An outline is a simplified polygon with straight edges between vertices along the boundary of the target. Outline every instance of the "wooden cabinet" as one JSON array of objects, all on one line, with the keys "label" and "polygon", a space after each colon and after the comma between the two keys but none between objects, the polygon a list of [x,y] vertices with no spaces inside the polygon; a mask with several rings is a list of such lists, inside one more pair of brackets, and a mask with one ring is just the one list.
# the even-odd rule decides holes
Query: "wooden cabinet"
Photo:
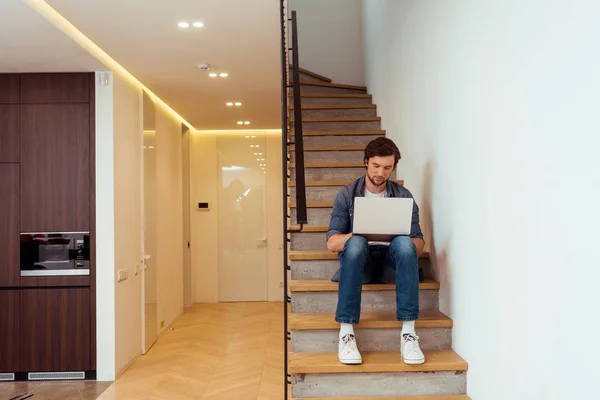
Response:
[{"label": "wooden cabinet", "polygon": [[0,74],[0,104],[20,104],[20,76],[15,74]]},{"label": "wooden cabinet", "polygon": [[37,73],[35,74],[22,74],[20,78],[20,104],[45,103],[90,103],[90,81],[92,74],[82,73]]},{"label": "wooden cabinet", "polygon": [[[0,288],[5,287],[18,287],[20,284],[20,275],[19,254],[20,253],[19,240],[19,164],[11,163],[0,163]],[[0,313],[4,312],[0,307]]]},{"label": "wooden cabinet", "polygon": [[90,306],[90,288],[42,288],[28,289],[22,288],[20,299],[20,353],[22,370],[27,371],[47,372],[56,371],[87,371],[92,369],[91,362],[91,329]]},{"label": "wooden cabinet", "polygon": [[19,141],[19,104],[0,104],[0,162],[19,162],[19,154],[20,150]]},{"label": "wooden cabinet", "polygon": [[21,232],[81,232],[90,230],[90,104],[28,104],[21,107]]},{"label": "wooden cabinet", "polygon": [[19,330],[20,326],[19,319],[20,307],[19,309],[20,295],[19,289],[0,289],[0,330],[1,334],[0,347],[0,373],[10,373],[20,371],[19,337],[20,337]]}]

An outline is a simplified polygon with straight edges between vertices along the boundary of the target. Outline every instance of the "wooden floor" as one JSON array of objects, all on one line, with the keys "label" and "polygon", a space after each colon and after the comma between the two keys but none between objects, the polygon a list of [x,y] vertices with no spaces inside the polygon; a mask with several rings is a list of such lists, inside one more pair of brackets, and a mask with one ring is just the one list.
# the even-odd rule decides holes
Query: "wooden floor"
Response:
[{"label": "wooden floor", "polygon": [[[151,400],[157,399],[182,400],[187,399],[224,400],[279,400],[283,398],[283,303],[223,303],[219,304],[198,304],[189,309],[173,323],[173,329],[160,338],[147,355],[141,357],[118,379],[98,397],[98,393],[107,386],[94,388],[95,383],[45,382],[45,388],[53,397],[37,393],[32,383],[20,382],[0,385],[0,392],[4,395],[28,391],[37,394],[30,399],[50,399]],[[85,387],[89,391],[89,395],[81,389]]]}]

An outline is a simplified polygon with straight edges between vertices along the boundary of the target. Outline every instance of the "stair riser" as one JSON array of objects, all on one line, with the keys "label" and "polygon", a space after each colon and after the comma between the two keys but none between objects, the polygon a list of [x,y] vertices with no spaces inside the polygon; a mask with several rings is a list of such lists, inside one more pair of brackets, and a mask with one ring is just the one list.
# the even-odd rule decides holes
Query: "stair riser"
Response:
[{"label": "stair riser", "polygon": [[[364,151],[304,151],[304,163],[313,162],[359,162],[363,160],[364,155]],[[291,150],[290,154],[292,162],[295,162],[295,152]]]},{"label": "stair riser", "polygon": [[[303,313],[334,313],[336,309],[338,294],[337,292],[294,292],[292,295],[292,312]],[[361,301],[361,311],[365,312],[378,311],[395,311],[395,291],[391,290],[387,291],[363,291]],[[420,290],[419,295],[420,311],[438,311],[439,303],[438,290]]]},{"label": "stair riser", "polygon": [[361,108],[359,109],[326,109],[304,110],[302,112],[302,117],[305,118],[330,117],[343,117],[366,116],[377,116],[376,108]]},{"label": "stair riser", "polygon": [[430,395],[466,394],[466,373],[462,371],[439,371],[437,372],[412,372],[390,373],[362,373],[318,374],[292,374],[292,397],[297,398],[326,397],[391,396]]},{"label": "stair riser", "polygon": [[[292,279],[299,280],[330,280],[333,276],[339,267],[339,261],[335,260],[311,260],[307,261],[291,261],[291,273]],[[426,259],[419,259],[419,267],[423,269],[424,278],[432,278],[432,273],[430,260]]]},{"label": "stair riser", "polygon": [[[320,83],[327,82],[323,80],[302,72],[301,70],[300,72],[300,81],[305,82],[315,82]],[[293,81],[293,73],[291,69],[289,73],[290,81]]]},{"label": "stair riser", "polygon": [[[325,135],[323,136],[304,136],[303,139],[304,146],[332,146],[353,145],[357,145],[366,146],[370,142],[375,139],[379,137],[386,136],[384,135],[353,135],[343,136]],[[294,141],[294,137],[290,137],[290,141]]]},{"label": "stair riser", "polygon": [[291,233],[291,249],[294,250],[327,250],[326,239],[325,233],[321,232],[316,232],[312,233]]},{"label": "stair riser", "polygon": [[[331,212],[331,208],[307,208],[307,215],[308,225],[328,225],[330,221]],[[292,208],[290,213],[291,219],[292,224],[297,225],[296,211],[297,212],[296,208]]]},{"label": "stair riser", "polygon": [[[372,104],[372,98],[346,98],[330,97],[320,98],[304,97],[300,99],[302,105],[332,105],[343,104],[341,105],[350,104]],[[293,98],[290,97],[289,104],[293,104]]]},{"label": "stair riser", "polygon": [[[322,187],[306,187],[306,197],[307,201],[331,201],[333,202],[336,196],[342,188],[341,186],[332,186],[330,187],[324,186]],[[291,201],[296,201],[296,188],[291,186],[290,191],[291,197]]]},{"label": "stair riser", "polygon": [[[367,94],[366,90],[360,90],[348,88],[343,88],[324,86],[301,85],[301,93],[305,94],[312,93],[321,93],[344,94]],[[293,94],[294,89],[292,87],[289,91]]]},{"label": "stair riser", "polygon": [[[339,334],[339,329],[333,329],[331,330],[302,330],[292,331],[292,351],[297,352],[337,352],[338,348]],[[401,329],[397,328],[375,329],[363,329],[355,328],[355,333],[359,350],[364,351],[399,351]],[[417,328],[421,349],[430,350],[451,349],[452,345],[452,339],[451,328]]]},{"label": "stair riser", "polygon": [[[333,122],[303,122],[303,131],[339,131],[344,130],[348,131],[367,130],[379,130],[381,126],[380,121],[337,121]],[[294,123],[290,120],[290,130],[294,132]]]},{"label": "stair riser", "polygon": [[[305,168],[305,180],[310,181],[333,180],[355,180],[365,173],[365,167],[337,168]],[[295,168],[291,168],[290,171],[292,181],[295,181]]]}]

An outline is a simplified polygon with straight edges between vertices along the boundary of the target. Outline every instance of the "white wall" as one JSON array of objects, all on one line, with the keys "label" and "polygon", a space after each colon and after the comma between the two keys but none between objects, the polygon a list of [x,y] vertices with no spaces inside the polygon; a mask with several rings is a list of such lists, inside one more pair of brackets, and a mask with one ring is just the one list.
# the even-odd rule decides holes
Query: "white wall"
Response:
[{"label": "white wall", "polygon": [[141,178],[142,124],[141,100],[142,90],[125,81],[118,75],[114,75],[113,92],[114,148],[114,186],[115,266],[114,277],[121,270],[128,270],[128,279],[115,284],[115,344],[117,377],[142,352],[141,275],[140,271],[142,242],[141,221]]},{"label": "white wall", "polygon": [[[361,0],[289,0],[289,14],[291,19],[291,11],[297,11],[300,66],[319,74],[329,77],[336,83],[364,85],[365,81],[362,36]],[[292,47],[291,36],[291,29],[289,29],[289,47]],[[290,53],[290,63],[292,63],[292,57]]]},{"label": "white wall", "polygon": [[[218,221],[219,205],[218,154],[218,135],[228,135],[229,131],[195,131],[191,139],[191,183],[190,187],[191,197],[191,228],[192,242],[191,255],[192,303],[219,301],[219,225]],[[268,245],[266,259],[267,266],[268,292],[267,297],[269,301],[282,301],[283,289],[279,287],[283,277],[283,250],[279,248],[283,243],[282,225],[283,221],[281,162],[281,131],[268,130],[259,132],[266,132],[266,161],[267,165],[266,184],[266,233]],[[194,208],[198,202],[210,202],[211,211],[198,211]],[[258,133],[252,131],[232,131],[238,134],[244,132],[250,135]]]},{"label": "white wall", "polygon": [[438,263],[437,274],[443,286],[441,308],[454,319],[453,348],[469,362],[468,393],[473,399],[560,399],[589,397],[600,378],[595,321],[598,302],[592,298],[600,274],[595,253],[599,215],[600,168],[597,164],[600,126],[597,115],[600,93],[598,38],[600,30],[595,17],[600,13],[600,3],[593,1],[551,1],[461,0],[434,3],[415,0],[364,0],[367,83],[389,136],[397,142],[403,155],[398,174],[420,202],[430,231],[429,241]]},{"label": "white wall", "polygon": [[164,330],[183,312],[183,258],[182,245],[183,241],[182,184],[182,146],[181,123],[176,120],[161,107],[156,108],[156,131],[157,195],[158,246],[157,250],[158,280],[158,322],[164,321]]},{"label": "white wall", "polygon": [[115,258],[114,213],[114,163],[113,128],[113,89],[112,72],[103,72],[110,75],[108,86],[100,86],[99,71],[95,77],[95,130],[96,212],[96,324],[97,381],[111,381],[115,379]]}]

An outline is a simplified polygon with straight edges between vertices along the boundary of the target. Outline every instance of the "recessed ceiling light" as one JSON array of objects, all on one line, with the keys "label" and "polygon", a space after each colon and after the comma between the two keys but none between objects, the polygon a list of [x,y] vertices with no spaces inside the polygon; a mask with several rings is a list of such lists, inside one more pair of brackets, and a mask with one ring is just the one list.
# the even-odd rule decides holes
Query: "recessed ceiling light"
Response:
[{"label": "recessed ceiling light", "polygon": [[258,153],[254,153],[255,156],[259,154]]},{"label": "recessed ceiling light", "polygon": [[233,104],[232,102],[228,102],[227,101],[226,106],[230,107],[234,105]]},{"label": "recessed ceiling light", "polygon": [[228,75],[227,73],[220,73],[219,76],[224,78],[225,77],[229,76]]},{"label": "recessed ceiling light", "polygon": [[262,158],[261,157],[261,161],[264,161],[266,159]]},{"label": "recessed ceiling light", "polygon": [[237,102],[236,101],[235,106],[240,107],[238,106],[242,106],[242,103],[241,102]]},{"label": "recessed ceiling light", "polygon": [[[251,138],[255,138],[257,137],[253,135],[252,137],[251,135]],[[247,124],[250,122],[246,121]]]},{"label": "recessed ceiling light", "polygon": [[258,159],[257,157],[257,161],[260,161],[259,157]]},{"label": "recessed ceiling light", "polygon": [[210,73],[209,76],[210,77],[214,78],[215,77],[218,75],[215,73]]},{"label": "recessed ceiling light", "polygon": [[258,153],[258,155],[263,155],[263,153]]},{"label": "recessed ceiling light", "polygon": [[255,145],[255,147],[258,147],[256,148],[261,147],[259,145]]},{"label": "recessed ceiling light", "polygon": [[245,121],[244,123],[245,125],[249,125],[251,123],[249,121]]},{"label": "recessed ceiling light", "polygon": [[201,22],[194,22],[192,25],[196,28],[200,28],[204,26],[205,25]]},{"label": "recessed ceiling light", "polygon": [[238,121],[237,123],[238,125],[242,125],[243,123],[243,121]]},{"label": "recessed ceiling light", "polygon": [[178,25],[180,28],[187,28],[189,27],[189,23],[185,22],[179,22]]}]

